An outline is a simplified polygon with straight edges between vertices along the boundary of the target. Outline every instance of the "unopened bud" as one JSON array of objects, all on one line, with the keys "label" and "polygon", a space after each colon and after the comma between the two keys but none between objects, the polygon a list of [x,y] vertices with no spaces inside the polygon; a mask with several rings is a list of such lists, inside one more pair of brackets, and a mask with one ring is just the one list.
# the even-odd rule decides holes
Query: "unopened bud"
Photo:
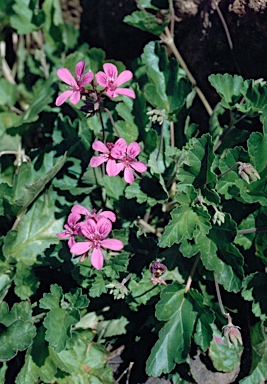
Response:
[{"label": "unopened bud", "polygon": [[167,270],[166,266],[160,262],[158,261],[154,261],[151,266],[150,269],[152,276],[151,280],[153,284],[162,284],[167,285],[167,284],[161,277]]},{"label": "unopened bud", "polygon": [[229,348],[230,347],[234,344],[235,347],[237,347],[238,341],[240,345],[243,345],[242,338],[240,331],[239,332],[240,327],[236,326],[234,326],[231,322],[227,324],[229,325],[224,326],[223,329],[224,336],[225,336],[228,343]]},{"label": "unopened bud", "polygon": [[161,125],[167,117],[165,113],[165,109],[160,110],[154,109],[146,113],[151,116],[148,118],[150,119],[152,123],[158,122]]},{"label": "unopened bud", "polygon": [[260,179],[260,176],[254,167],[249,163],[240,163],[238,170],[238,172],[239,176],[249,184],[252,180],[252,182],[256,181]]},{"label": "unopened bud", "polygon": [[216,210],[214,215],[212,219],[213,223],[216,224],[216,222],[219,226],[225,222],[225,215],[224,213],[217,210]]}]

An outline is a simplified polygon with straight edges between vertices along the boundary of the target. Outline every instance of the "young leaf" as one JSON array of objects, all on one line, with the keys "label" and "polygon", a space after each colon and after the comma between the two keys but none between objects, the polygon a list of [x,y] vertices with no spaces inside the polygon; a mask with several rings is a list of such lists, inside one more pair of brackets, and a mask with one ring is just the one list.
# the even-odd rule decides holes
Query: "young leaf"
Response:
[{"label": "young leaf", "polygon": [[62,219],[56,220],[54,216],[55,214],[55,203],[56,195],[51,188],[47,195],[43,195],[39,197],[29,211],[21,218],[16,231],[10,231],[6,237],[3,249],[4,255],[8,258],[14,259],[22,261],[26,264],[31,265],[35,263],[38,255],[42,253],[45,249],[51,245],[60,242],[56,234],[62,229],[63,221]]},{"label": "young leaf", "polygon": [[78,319],[72,316],[67,309],[59,308],[55,308],[50,311],[46,316],[43,323],[46,329],[45,339],[49,342],[49,344],[56,352],[60,352],[65,348],[67,340],[71,339],[71,329],[73,325],[77,323]]},{"label": "young leaf", "polygon": [[147,32],[154,34],[158,36],[162,33],[166,25],[166,22],[161,24],[158,24],[157,20],[155,15],[152,14],[147,12],[145,13],[142,11],[136,11],[131,14],[132,15],[128,15],[122,20],[126,23],[132,26],[140,29]]},{"label": "young leaf", "polygon": [[146,365],[146,371],[149,376],[159,376],[163,373],[168,373],[174,368],[175,364],[183,362],[187,359],[190,347],[191,338],[197,314],[194,310],[191,301],[186,298],[184,289],[179,284],[175,283],[166,287],[162,292],[160,301],[156,307],[156,317],[161,321],[168,321],[159,332],[159,338],[152,350]]},{"label": "young leaf", "polygon": [[222,98],[221,105],[226,108],[231,109],[235,108],[236,103],[243,97],[242,91],[245,86],[244,84],[244,80],[241,76],[235,75],[234,76],[227,74],[213,74],[208,77],[211,84],[216,90],[221,97]]},{"label": "young leaf", "polygon": [[14,305],[9,313],[8,305],[3,301],[0,305],[0,323],[7,327],[1,332],[0,339],[0,361],[7,361],[11,359],[17,355],[18,351],[22,351],[28,348],[31,344],[32,340],[36,334],[36,327],[29,320],[31,316],[31,310],[29,302],[22,302]]}]

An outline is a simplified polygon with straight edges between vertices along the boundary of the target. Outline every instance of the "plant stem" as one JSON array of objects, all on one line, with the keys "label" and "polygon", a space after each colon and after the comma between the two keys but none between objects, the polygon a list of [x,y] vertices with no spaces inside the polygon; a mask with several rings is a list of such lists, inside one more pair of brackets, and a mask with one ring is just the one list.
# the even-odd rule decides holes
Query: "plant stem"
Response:
[{"label": "plant stem", "polygon": [[163,121],[161,129],[160,140],[158,151],[156,158],[157,161],[158,159],[162,148],[163,140],[163,135],[164,121]]},{"label": "plant stem", "polygon": [[197,85],[197,83],[195,79],[189,70],[183,58],[174,43],[173,37],[168,27],[165,27],[164,32],[165,30],[165,35],[163,32],[160,36],[160,39],[167,45],[168,45],[178,62],[184,70],[185,71],[188,78],[193,86],[195,90],[202,102],[205,108],[209,115],[210,116],[212,115],[213,111],[211,107],[203,93]]},{"label": "plant stem", "polygon": [[241,162],[236,162],[234,165],[224,172],[218,175],[217,174],[217,178],[219,178],[225,175],[234,169],[236,166],[241,165]]},{"label": "plant stem", "polygon": [[198,254],[191,269],[190,274],[187,281],[185,289],[185,292],[188,292],[189,291],[193,280],[193,276],[195,272],[196,268],[200,258],[200,254]]},{"label": "plant stem", "polygon": [[102,108],[101,109],[108,113],[110,120],[115,131],[118,137],[121,137],[116,126],[113,118],[110,112],[107,108],[104,107]]},{"label": "plant stem", "polygon": [[217,143],[215,143],[214,147],[214,151],[216,151],[222,143],[222,142],[234,125],[241,121],[242,120],[246,117],[247,117],[247,114],[242,115],[239,119],[233,120],[230,122],[228,127],[225,131],[220,138]]},{"label": "plant stem", "polygon": [[253,228],[245,229],[237,230],[237,234],[245,234],[256,233],[267,232],[267,227],[262,227],[264,228]]},{"label": "plant stem", "polygon": [[222,302],[220,291],[219,285],[217,277],[217,276],[214,272],[214,279],[216,291],[219,304],[222,314],[229,319],[230,314],[226,312]]},{"label": "plant stem", "polygon": [[99,115],[102,128],[102,140],[105,144],[105,136],[104,125],[101,111],[101,107],[99,110]]}]

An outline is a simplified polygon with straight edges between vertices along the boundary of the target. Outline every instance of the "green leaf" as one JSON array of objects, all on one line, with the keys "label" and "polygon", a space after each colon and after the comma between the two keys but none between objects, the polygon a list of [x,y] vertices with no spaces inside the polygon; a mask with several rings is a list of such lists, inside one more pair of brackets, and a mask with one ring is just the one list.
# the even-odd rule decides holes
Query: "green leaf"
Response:
[{"label": "green leaf", "polygon": [[176,121],[177,115],[179,111],[185,103],[186,99],[192,88],[190,83],[190,81],[180,76],[178,62],[174,58],[168,59],[165,49],[156,43],[152,42],[146,46],[142,55],[142,60],[145,65],[146,72],[150,82],[144,85],[144,97],[157,109],[163,109],[169,117],[170,121]]},{"label": "green leaf", "polygon": [[215,191],[211,189],[214,188],[217,179],[215,174],[211,170],[213,163],[215,157],[213,149],[213,144],[211,140],[211,136],[208,134],[204,134],[200,139],[192,138],[187,145],[186,152],[186,159],[182,163],[178,170],[177,177],[180,182],[184,184],[192,184],[196,189],[201,188],[203,195],[210,199],[214,202],[218,204],[220,198],[215,196]]},{"label": "green leaf", "polygon": [[206,269],[207,269],[216,273],[219,283],[228,291],[236,292],[240,291],[243,278],[243,257],[236,247],[232,244],[235,233],[235,228],[234,223],[230,220],[228,215],[226,215],[226,222],[219,227],[214,227],[207,236],[206,236],[200,232],[195,236],[195,241],[201,255],[201,259]]},{"label": "green leaf", "polygon": [[60,307],[60,304],[63,294],[62,288],[56,284],[52,284],[50,287],[50,289],[51,293],[44,293],[43,297],[44,298],[40,299],[40,308],[47,309],[51,309],[49,310],[55,309]]},{"label": "green leaf", "polygon": [[97,328],[98,334],[99,334],[104,338],[111,337],[123,334],[126,334],[126,327],[129,322],[126,318],[122,316],[118,319],[107,320],[98,322]]},{"label": "green leaf", "polygon": [[101,384],[113,384],[114,382],[111,368],[107,364],[107,351],[99,344],[92,342],[95,334],[87,330],[78,330],[73,333],[72,338],[67,343],[66,350],[59,353],[53,352],[53,359],[56,365],[63,371],[71,375],[63,379],[58,378],[57,381],[60,384],[74,384],[78,382],[82,384],[92,383]]},{"label": "green leaf", "polygon": [[[237,235],[234,240],[234,243],[242,247],[246,250],[251,248],[252,245],[255,238],[255,233],[249,233],[247,234],[237,234]],[[255,218],[253,214],[249,214],[238,226],[238,230],[242,230],[246,229],[255,228],[256,226],[255,222]]]},{"label": "green leaf", "polygon": [[40,283],[39,281],[35,276],[33,269],[22,262],[16,264],[16,274],[14,279],[15,287],[15,292],[18,297],[22,300],[26,300],[27,299],[35,293],[37,288],[38,288]]},{"label": "green leaf", "polygon": [[6,363],[3,363],[3,364],[0,369],[0,382],[4,383],[6,382],[5,375],[6,377],[6,372],[8,367]]},{"label": "green leaf", "polygon": [[107,290],[105,286],[106,285],[106,281],[104,280],[102,275],[97,275],[93,282],[93,283],[90,289],[89,290],[90,297],[95,298],[93,297],[98,297],[103,293],[107,293]]},{"label": "green leaf", "polygon": [[147,304],[148,301],[153,297],[159,294],[163,288],[163,286],[158,285],[154,285],[151,281],[151,275],[150,271],[146,270],[143,275],[141,280],[137,281],[133,279],[131,279],[128,285],[128,287],[131,293],[132,299],[133,297],[133,302],[130,303],[131,307],[133,310],[137,310],[137,307],[141,304]]},{"label": "green leaf", "polygon": [[248,113],[253,116],[254,115],[261,114],[263,109],[267,104],[267,87],[266,82],[261,79],[257,80],[246,80],[247,87],[243,91],[244,97],[244,101],[237,105],[238,110],[244,113]]},{"label": "green leaf", "polygon": [[43,323],[46,329],[45,338],[49,343],[49,344],[56,352],[60,352],[65,348],[67,340],[71,339],[71,329],[73,325],[77,323],[77,318],[72,316],[66,309],[60,308],[55,308],[50,311],[46,316]]},{"label": "green leaf", "polygon": [[141,11],[136,11],[131,14],[132,15],[128,15],[122,20],[126,23],[132,26],[140,29],[147,32],[154,34],[158,36],[162,33],[167,23],[167,22],[160,24],[158,24],[156,17],[156,16],[150,13]]},{"label": "green leaf", "polygon": [[55,91],[52,85],[54,81],[52,76],[48,79],[40,79],[36,82],[32,88],[33,92],[28,102],[28,108],[24,113],[20,115],[20,119],[15,126],[17,127],[23,125],[21,124],[30,123],[38,120],[40,113],[44,111],[53,100],[53,96]]},{"label": "green leaf", "polygon": [[194,335],[194,340],[197,345],[204,351],[208,349],[210,345],[213,335],[211,324],[213,323],[215,317],[210,307],[204,304],[203,299],[199,292],[191,288],[188,294],[188,299],[192,298],[191,302],[193,306],[193,310],[198,314],[196,322],[196,327]]},{"label": "green leaf", "polygon": [[86,295],[82,294],[82,292],[81,288],[77,288],[74,292],[75,293],[66,293],[64,296],[65,299],[68,300],[69,304],[67,304],[67,308],[73,308],[82,309],[87,308],[89,304],[89,300]]},{"label": "green leaf", "polygon": [[12,193],[10,197],[8,197],[8,201],[13,204],[20,209],[20,212],[26,209],[42,191],[45,187],[49,181],[51,181],[63,166],[66,160],[66,153],[55,163],[54,152],[50,152],[44,155],[41,168],[37,172],[34,168],[35,164],[30,165],[26,163],[22,163],[19,169],[18,173],[15,177],[12,189]]},{"label": "green leaf", "polygon": [[252,349],[252,367],[250,372],[248,376],[240,381],[240,384],[253,384],[263,382],[266,380],[267,374],[267,343],[266,334],[263,329],[263,324],[259,322],[255,324],[255,325],[251,327],[251,336],[253,348]]},{"label": "green leaf", "polygon": [[191,302],[185,297],[185,290],[179,284],[175,283],[164,288],[161,295],[161,299],[156,306],[156,317],[161,321],[168,321],[159,332],[159,338],[152,350],[146,365],[146,371],[148,375],[157,377],[164,373],[168,373],[174,368],[175,364],[183,362],[187,359],[190,349],[190,342],[197,314],[193,309]]},{"label": "green leaf", "polygon": [[255,272],[245,277],[243,281],[242,295],[246,301],[252,301],[252,311],[254,315],[258,317],[262,320],[267,320],[267,307],[265,294],[267,287],[267,278],[266,273],[260,272]]},{"label": "green leaf", "polygon": [[229,347],[224,336],[222,339],[221,331],[220,333],[214,324],[213,326],[213,340],[210,347],[209,351],[209,355],[212,361],[214,368],[219,371],[226,372],[231,372],[240,364],[240,360],[241,354],[240,354],[242,347],[238,346],[237,348],[233,348]]},{"label": "green leaf", "polygon": [[123,118],[123,121],[119,119],[116,123],[116,126],[121,136],[122,137],[126,140],[127,144],[128,144],[137,140],[138,139],[139,131],[138,127],[135,123],[134,121],[134,117],[132,112],[134,103],[132,99],[128,98],[122,103],[118,103],[115,108],[119,116]]},{"label": "green leaf", "polygon": [[15,0],[15,3],[12,8],[15,14],[10,17],[10,21],[13,28],[16,29],[18,34],[25,34],[30,33],[38,29],[44,20],[44,16],[43,12],[38,10],[38,5],[39,3],[35,0],[34,1],[28,0]]},{"label": "green leaf", "polygon": [[221,104],[224,108],[233,109],[235,105],[243,96],[242,92],[244,87],[245,87],[244,80],[241,76],[235,75],[233,76],[229,74],[211,74],[208,78],[212,86],[216,89],[217,93],[221,96],[222,99]]},{"label": "green leaf", "polygon": [[4,78],[1,78],[0,81],[0,105],[6,105],[10,107],[15,105],[16,102],[18,97],[17,88],[15,84],[12,84]]},{"label": "green leaf", "polygon": [[210,216],[206,210],[201,206],[195,206],[191,203],[198,197],[192,186],[186,186],[184,190],[179,193],[176,198],[181,205],[174,209],[171,213],[172,218],[166,227],[164,232],[159,241],[159,247],[169,247],[175,243],[180,243],[184,239],[192,239],[198,232],[202,232],[203,234],[207,234],[211,227],[210,220]]},{"label": "green leaf", "polygon": [[9,275],[4,273],[2,273],[0,277],[0,302],[2,302],[8,291],[11,285],[12,281]]},{"label": "green leaf", "polygon": [[16,231],[11,231],[6,235],[3,251],[6,258],[18,261],[21,261],[28,265],[31,265],[37,262],[37,256],[52,244],[56,244],[60,241],[56,234],[61,231],[63,224],[63,219],[56,220],[54,216],[56,211],[55,204],[56,195],[51,188],[48,194],[40,196],[35,203],[27,213],[23,215],[17,227]]},{"label": "green leaf", "polygon": [[102,179],[103,185],[108,196],[118,201],[123,194],[125,189],[126,183],[122,177],[118,176],[112,176],[104,175]]},{"label": "green leaf", "polygon": [[13,306],[10,312],[8,306],[4,301],[0,305],[0,321],[6,328],[1,332],[0,339],[0,361],[7,361],[11,359],[17,355],[18,351],[23,351],[29,347],[36,333],[36,327],[29,321],[31,314],[30,304],[27,302],[18,303]]}]

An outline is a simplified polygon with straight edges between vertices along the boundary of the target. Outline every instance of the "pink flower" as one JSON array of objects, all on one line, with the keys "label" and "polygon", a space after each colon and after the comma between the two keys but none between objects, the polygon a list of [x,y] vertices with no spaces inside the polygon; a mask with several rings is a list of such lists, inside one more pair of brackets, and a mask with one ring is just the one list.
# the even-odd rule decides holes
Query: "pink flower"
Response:
[{"label": "pink flower", "polygon": [[75,245],[75,236],[81,234],[81,229],[80,231],[81,225],[81,223],[78,223],[81,217],[79,214],[75,213],[71,213],[68,217],[67,224],[64,225],[65,231],[61,233],[55,235],[61,238],[69,238],[68,245],[70,249],[74,243]]},{"label": "pink flower", "polygon": [[119,161],[123,165],[122,169],[124,169],[124,178],[127,183],[132,184],[134,181],[134,171],[141,173],[147,171],[147,166],[142,162],[136,160],[136,158],[139,154],[141,150],[141,146],[136,142],[130,143],[127,147],[126,141],[122,138],[117,141],[117,145],[111,149],[111,156]]},{"label": "pink flower", "polygon": [[117,251],[123,249],[123,244],[120,240],[116,239],[106,239],[110,232],[112,228],[111,221],[105,218],[100,218],[97,223],[93,219],[88,219],[81,227],[82,234],[87,238],[87,241],[75,243],[70,250],[73,254],[78,255],[82,255],[82,259],[86,258],[85,254],[89,251],[92,251],[91,258],[91,263],[96,269],[100,270],[103,266],[104,261],[104,257],[102,251],[105,248]]},{"label": "pink flower", "polygon": [[81,97],[81,93],[84,92],[84,86],[92,82],[94,75],[91,71],[88,72],[83,75],[85,67],[85,61],[79,61],[76,66],[76,77],[75,79],[67,68],[62,68],[58,69],[57,74],[60,79],[70,86],[71,90],[68,90],[62,93],[56,100],[56,105],[59,106],[63,104],[69,96],[71,104],[76,104],[80,101]]},{"label": "pink flower", "polygon": [[119,140],[118,140],[114,143],[116,144],[110,143],[104,144],[103,142],[99,141],[94,142],[92,146],[93,149],[98,151],[102,153],[98,156],[95,156],[91,158],[90,162],[90,166],[92,167],[96,167],[100,165],[105,162],[107,162],[106,169],[107,174],[110,176],[114,176],[118,175],[123,168],[122,164],[117,164],[115,160],[111,155],[111,152],[112,148],[116,147],[117,144]]},{"label": "pink flower", "polygon": [[117,88],[121,85],[130,80],[133,76],[132,72],[128,70],[122,71],[118,77],[118,71],[115,65],[107,63],[103,65],[104,72],[101,71],[96,74],[96,80],[99,85],[104,87],[107,94],[110,98],[114,98],[120,95],[124,95],[135,99],[135,95],[134,91],[127,88]]},{"label": "pink flower", "polygon": [[116,216],[113,212],[109,211],[103,211],[101,210],[97,212],[96,209],[91,209],[90,211],[78,204],[76,204],[72,207],[71,212],[74,213],[81,215],[86,215],[89,219],[93,219],[96,223],[100,218],[104,218],[103,217],[108,219],[112,222],[115,222],[116,220]]}]

